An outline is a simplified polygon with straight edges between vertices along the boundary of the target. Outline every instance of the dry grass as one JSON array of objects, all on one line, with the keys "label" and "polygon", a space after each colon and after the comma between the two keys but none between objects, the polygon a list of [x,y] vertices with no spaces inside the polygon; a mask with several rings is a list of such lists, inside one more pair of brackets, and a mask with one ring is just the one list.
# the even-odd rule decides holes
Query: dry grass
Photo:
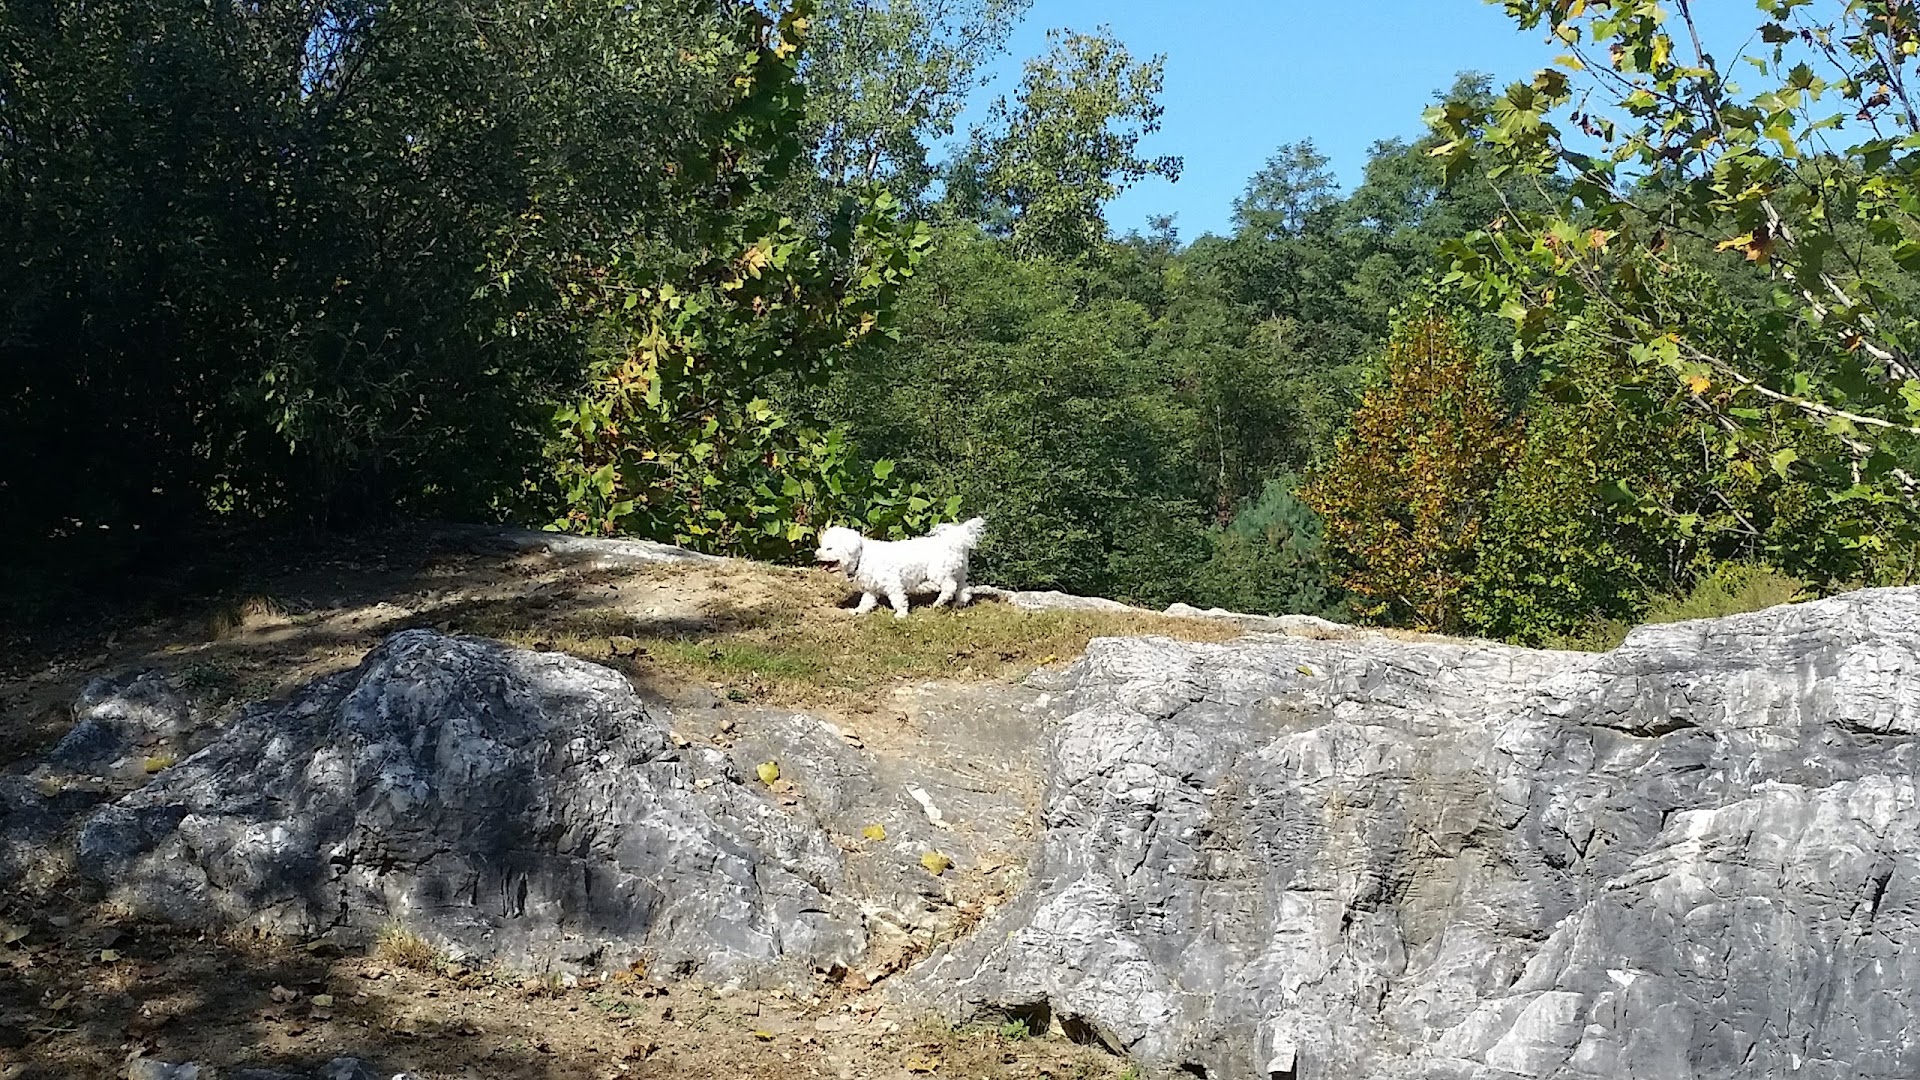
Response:
[{"label": "dry grass", "polygon": [[384,926],[379,933],[374,952],[375,958],[394,967],[415,971],[428,972],[436,970],[443,960],[442,954],[421,936],[408,930],[397,922],[391,922]]},{"label": "dry grass", "polygon": [[524,645],[541,645],[664,680],[697,680],[723,685],[735,699],[780,705],[834,707],[871,699],[876,689],[928,679],[988,680],[1018,677],[1035,668],[1077,656],[1095,636],[1163,635],[1187,640],[1222,641],[1241,633],[1228,623],[1144,613],[1087,611],[1027,611],[985,600],[960,611],[917,607],[908,619],[898,621],[883,611],[857,617],[843,606],[849,597],[845,584],[823,573],[740,565],[704,570],[707,588],[700,591],[687,569],[673,570],[674,587],[703,593],[698,618],[663,621],[614,609],[531,614],[523,608],[481,614],[459,628]]},{"label": "dry grass", "polygon": [[224,641],[249,630],[256,630],[285,621],[288,611],[281,602],[269,596],[253,595],[238,601],[218,604],[208,616],[208,634],[213,641]]}]

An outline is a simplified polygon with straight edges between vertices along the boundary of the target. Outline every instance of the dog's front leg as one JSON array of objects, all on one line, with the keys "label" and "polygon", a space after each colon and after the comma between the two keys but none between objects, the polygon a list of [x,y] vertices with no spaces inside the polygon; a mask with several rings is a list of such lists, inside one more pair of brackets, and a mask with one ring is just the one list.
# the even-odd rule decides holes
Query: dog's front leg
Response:
[{"label": "dog's front leg", "polygon": [[899,586],[895,586],[889,590],[888,597],[895,619],[904,619],[908,617],[909,605],[907,594],[904,588]]},{"label": "dog's front leg", "polygon": [[863,593],[862,597],[854,611],[855,615],[866,615],[876,608],[878,601],[877,595],[871,591]]}]

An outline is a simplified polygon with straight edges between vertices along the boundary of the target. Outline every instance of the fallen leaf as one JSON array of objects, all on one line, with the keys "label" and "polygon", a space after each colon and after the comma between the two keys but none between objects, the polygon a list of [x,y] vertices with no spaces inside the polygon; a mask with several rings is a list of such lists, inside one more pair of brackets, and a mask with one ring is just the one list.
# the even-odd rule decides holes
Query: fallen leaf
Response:
[{"label": "fallen leaf", "polygon": [[0,923],[0,944],[11,945],[24,939],[30,932],[30,928],[26,926],[6,923]]},{"label": "fallen leaf", "polygon": [[109,949],[103,949],[100,953],[99,958],[102,963],[113,963],[121,960],[121,955],[117,950]]},{"label": "fallen leaf", "polygon": [[301,996],[299,991],[276,984],[270,989],[270,998],[277,1003],[289,1003],[295,1001]]},{"label": "fallen leaf", "polygon": [[317,1008],[330,1008],[334,1005],[335,1001],[334,997],[330,994],[317,994],[311,1000],[313,1005]]},{"label": "fallen leaf", "polygon": [[756,768],[756,774],[762,783],[770,787],[780,779],[781,773],[778,764],[772,761],[768,761],[759,764]]},{"label": "fallen leaf", "polygon": [[868,840],[878,842],[887,840],[887,833],[883,825],[877,823],[868,826],[862,831],[862,835]]},{"label": "fallen leaf", "polygon": [[754,1038],[763,1041],[771,1041],[774,1037],[773,1033],[762,1030],[757,1030],[752,1033]]},{"label": "fallen leaf", "polygon": [[171,767],[177,762],[177,758],[169,753],[146,757],[144,761],[144,771],[149,774],[154,774]]},{"label": "fallen leaf", "polygon": [[73,1003],[73,994],[68,991],[49,1001],[44,1002],[44,1006],[50,1011],[59,1012]]},{"label": "fallen leaf", "polygon": [[953,860],[939,851],[925,853],[920,859],[920,863],[928,872],[937,877],[953,866]]},{"label": "fallen leaf", "polygon": [[908,1057],[905,1063],[905,1067],[909,1073],[931,1073],[937,1071],[942,1063],[940,1056],[936,1054],[915,1054]]},{"label": "fallen leaf", "polygon": [[1295,670],[1300,674],[1306,676],[1313,677],[1315,673],[1311,667],[1304,665],[1299,665]]}]

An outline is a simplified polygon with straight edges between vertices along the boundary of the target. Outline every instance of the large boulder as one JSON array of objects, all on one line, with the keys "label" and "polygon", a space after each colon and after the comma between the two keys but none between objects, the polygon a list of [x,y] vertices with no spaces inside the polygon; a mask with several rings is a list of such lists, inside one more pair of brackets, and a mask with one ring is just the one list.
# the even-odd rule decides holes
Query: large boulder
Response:
[{"label": "large boulder", "polygon": [[1513,1077],[1709,1080],[1790,1076],[1830,1080],[1920,1077],[1920,746],[1920,590],[1877,590],[1725,619],[1640,628],[1614,653],[1591,655],[1367,636],[1332,641],[1258,634],[1219,646],[1154,639],[1101,640],[1057,682],[1070,710],[1050,737],[1044,831],[1026,894],[910,975],[915,995],[959,1015],[999,1012],[1046,1020],[1134,1055],[1149,1072],[1240,1078],[1492,1080]]},{"label": "large boulder", "polygon": [[485,957],[519,969],[620,966],[645,955],[660,970],[699,968],[715,978],[749,978],[772,971],[851,964],[865,949],[861,912],[840,893],[842,855],[824,832],[783,811],[715,748],[677,748],[662,716],[642,703],[619,673],[563,655],[513,649],[494,642],[415,630],[391,636],[354,670],[321,680],[287,701],[250,706],[209,746],[86,821],[77,841],[79,865],[131,909],[178,921],[241,924],[299,936],[341,929],[364,937],[394,922],[457,954]]}]

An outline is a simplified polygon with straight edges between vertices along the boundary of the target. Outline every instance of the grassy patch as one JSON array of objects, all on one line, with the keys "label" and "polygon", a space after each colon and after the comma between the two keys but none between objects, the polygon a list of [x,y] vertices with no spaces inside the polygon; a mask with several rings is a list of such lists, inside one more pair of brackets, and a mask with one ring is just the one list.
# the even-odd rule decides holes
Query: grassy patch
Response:
[{"label": "grassy patch", "polygon": [[1159,634],[1188,640],[1223,641],[1240,633],[1230,624],[1147,613],[1086,611],[1031,612],[987,600],[961,610],[918,607],[903,621],[883,611],[857,617],[843,607],[849,595],[844,584],[824,574],[765,567],[734,566],[701,571],[675,570],[662,587],[700,595],[699,616],[651,617],[609,609],[541,614],[518,610],[468,620],[459,628],[526,645],[542,645],[627,669],[635,675],[719,683],[734,697],[778,705],[846,704],[867,698],[884,686],[936,678],[983,680],[1017,677],[1035,668],[1079,655],[1093,637]]}]

